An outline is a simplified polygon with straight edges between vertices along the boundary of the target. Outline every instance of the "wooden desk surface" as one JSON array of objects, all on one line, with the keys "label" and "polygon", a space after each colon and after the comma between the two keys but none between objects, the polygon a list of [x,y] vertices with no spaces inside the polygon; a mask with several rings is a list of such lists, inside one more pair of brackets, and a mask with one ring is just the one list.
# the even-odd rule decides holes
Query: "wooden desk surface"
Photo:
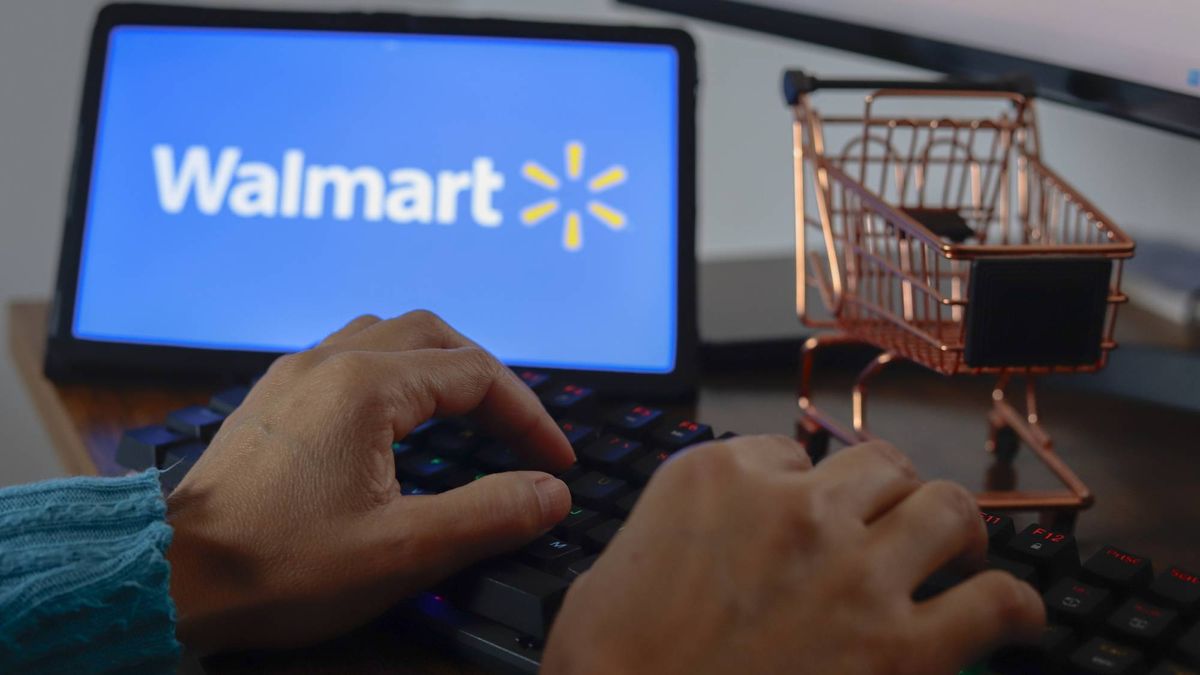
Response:
[{"label": "wooden desk surface", "polygon": [[[1042,397],[1043,419],[1056,440],[1060,454],[1097,494],[1096,506],[1081,516],[1077,533],[1084,556],[1107,542],[1158,560],[1200,570],[1200,415],[1091,393],[1046,389]],[[122,429],[160,422],[171,409],[208,401],[212,388],[189,386],[171,388],[124,384],[55,385],[41,375],[46,309],[44,303],[16,303],[10,307],[10,350],[64,465],[70,473],[111,475],[122,472],[113,457]],[[982,447],[986,432],[984,414],[989,404],[990,382],[981,378],[943,378],[912,367],[886,373],[873,390],[872,429],[910,454],[926,477],[955,479],[975,489],[981,488],[988,461]],[[482,671],[400,636],[394,625],[376,623],[340,640],[313,648],[280,654],[228,657],[205,664],[219,672],[340,672],[468,674]],[[747,433],[792,433],[794,428],[794,372],[775,371],[704,376],[695,416],[719,429]],[[852,371],[843,367],[820,372],[814,399],[830,409],[848,411]],[[1053,487],[1052,479],[1026,451],[1014,462],[1019,483],[1030,488]]]}]

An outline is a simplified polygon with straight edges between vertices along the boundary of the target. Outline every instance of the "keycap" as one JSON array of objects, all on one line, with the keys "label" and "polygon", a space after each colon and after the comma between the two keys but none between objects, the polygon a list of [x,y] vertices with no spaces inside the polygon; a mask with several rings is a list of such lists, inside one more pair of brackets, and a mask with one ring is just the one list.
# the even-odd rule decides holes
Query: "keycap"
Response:
[{"label": "keycap", "polygon": [[1143,663],[1142,653],[1134,648],[1102,638],[1093,638],[1073,653],[1069,662],[1082,673],[1090,675],[1130,675],[1139,671]]},{"label": "keycap", "polygon": [[183,435],[207,441],[212,439],[219,429],[224,420],[225,416],[204,406],[194,405],[173,412],[168,415],[166,421],[167,427]]},{"label": "keycap", "polygon": [[[995,661],[1001,673],[1017,675],[1047,675],[1058,672],[1057,666],[1066,660],[1078,642],[1074,629],[1066,625],[1050,623],[1043,632],[1042,637],[1036,645],[1015,645],[1003,648],[996,654]],[[993,673],[992,668],[976,672],[985,673]]]},{"label": "keycap", "polygon": [[643,483],[648,482],[655,471],[670,458],[671,454],[666,451],[656,451],[647,454],[634,462],[631,467],[629,472],[631,476],[635,481]]},{"label": "keycap", "polygon": [[1200,622],[1198,622],[1185,632],[1176,643],[1175,648],[1181,660],[1191,666],[1200,668]]},{"label": "keycap", "polygon": [[1036,524],[1031,524],[1009,541],[1005,551],[1006,555],[1032,566],[1038,570],[1040,580],[1043,585],[1063,575],[1073,573],[1079,564],[1077,545],[1074,537],[1068,534],[1055,532]]},{"label": "keycap", "polygon": [[226,416],[227,416],[240,406],[250,391],[250,386],[237,386],[219,392],[213,395],[208,403],[208,407]]},{"label": "keycap", "polygon": [[1088,626],[1098,622],[1110,605],[1111,595],[1107,590],[1084,583],[1067,576],[1054,584],[1052,588],[1043,595],[1043,600],[1050,615],[1057,621],[1077,626]]},{"label": "keycap", "polygon": [[167,449],[191,440],[185,436],[160,425],[153,425],[125,431],[118,445],[115,458],[121,466],[140,471],[160,465]]},{"label": "keycap", "polygon": [[398,460],[397,471],[404,476],[428,483],[434,483],[438,477],[457,468],[457,464],[447,458],[427,452],[407,453]]},{"label": "keycap", "polygon": [[474,461],[482,468],[493,473],[509,471],[518,468],[518,462],[515,455],[508,446],[500,443],[492,443],[487,445],[475,454]]},{"label": "keycap", "polygon": [[979,512],[987,528],[987,534],[989,542],[989,546],[997,546],[1005,543],[1015,535],[1015,527],[1012,518],[1000,514],[996,514],[988,512]]},{"label": "keycap", "polygon": [[572,579],[576,578],[591,568],[598,558],[598,555],[593,555],[578,559],[569,564],[566,569],[566,573],[567,578]]},{"label": "keycap", "polygon": [[428,434],[425,443],[426,447],[433,453],[452,459],[462,459],[474,453],[484,440],[481,434],[475,429],[468,427],[451,424],[439,425],[439,427]]},{"label": "keycap", "polygon": [[554,529],[555,534],[570,541],[578,543],[584,540],[585,532],[600,523],[602,518],[598,512],[578,505],[572,505],[566,517]]},{"label": "keycap", "polygon": [[1112,546],[1104,546],[1084,563],[1081,573],[1084,579],[1110,587],[1122,593],[1129,593],[1143,589],[1151,583],[1153,576],[1151,559],[1132,554]]},{"label": "keycap", "polygon": [[994,554],[988,554],[987,559],[987,564],[989,568],[1001,570],[1008,572],[1018,579],[1032,585],[1037,585],[1037,572],[1032,566],[1005,558]]},{"label": "keycap", "polygon": [[558,610],[568,585],[566,581],[547,573],[513,561],[502,561],[459,576],[450,592],[455,605],[543,641],[549,626]]},{"label": "keycap", "polygon": [[1173,627],[1178,615],[1176,611],[1136,599],[1129,599],[1108,618],[1107,625],[1115,634],[1124,640],[1147,647],[1157,645],[1165,639]]},{"label": "keycap", "polygon": [[435,487],[422,486],[412,482],[405,482],[401,484],[401,494],[405,496],[413,495],[414,496],[439,494],[441,490]]},{"label": "keycap", "polygon": [[555,476],[569,485],[572,482],[578,479],[584,475],[584,468],[577,463]]},{"label": "keycap", "polygon": [[617,498],[621,496],[626,490],[628,485],[624,480],[593,471],[585,474],[580,478],[570,483],[569,488],[576,502],[590,508],[602,511],[610,510]]},{"label": "keycap", "polygon": [[559,427],[575,451],[579,452],[582,448],[598,438],[598,432],[595,427],[577,423],[572,421],[563,421],[559,423]]},{"label": "keycap", "polygon": [[167,449],[163,456],[160,478],[160,484],[164,493],[168,493],[175,488],[204,452],[205,448],[204,444],[197,440],[191,440],[182,444],[173,446]]},{"label": "keycap", "polygon": [[672,424],[658,427],[650,434],[650,441],[653,445],[673,451],[713,439],[713,432],[711,426],[686,420],[681,420]]},{"label": "keycap", "polygon": [[627,493],[615,501],[614,506],[616,510],[622,517],[628,516],[633,509],[641,495],[642,490],[636,489]]},{"label": "keycap", "polygon": [[1149,593],[1162,603],[1188,614],[1196,613],[1200,608],[1200,578],[1197,574],[1172,565],[1163,572],[1158,575],[1150,586]]},{"label": "keycap", "polygon": [[585,534],[584,540],[586,545],[593,549],[602,550],[607,546],[616,535],[623,525],[621,521],[610,519],[588,530]]},{"label": "keycap", "polygon": [[553,415],[561,415],[588,409],[595,403],[594,391],[589,388],[572,384],[567,384],[556,388],[549,389],[542,397],[543,404]]},{"label": "keycap", "polygon": [[964,576],[943,568],[936,571],[925,580],[916,590],[913,595],[914,601],[920,602],[936,596],[964,581]]},{"label": "keycap", "polygon": [[550,379],[548,375],[534,371],[528,370],[520,370],[515,373],[526,385],[535,391],[537,391],[547,383]]},{"label": "keycap", "polygon": [[639,441],[627,439],[614,434],[606,434],[597,441],[588,445],[580,452],[579,457],[581,461],[594,465],[603,470],[614,472],[630,464],[641,455],[643,446]]},{"label": "keycap", "polygon": [[607,419],[608,424],[618,433],[626,436],[639,437],[656,424],[663,417],[663,411],[641,405],[628,405],[613,412]]},{"label": "keycap", "polygon": [[570,563],[584,556],[583,550],[579,545],[551,536],[544,536],[530,544],[523,549],[521,554],[523,559],[533,567],[559,575],[563,574]]},{"label": "keycap", "polygon": [[419,446],[423,444],[428,435],[440,428],[447,425],[447,423],[436,419],[429,419],[412,429],[403,440],[411,444]]}]

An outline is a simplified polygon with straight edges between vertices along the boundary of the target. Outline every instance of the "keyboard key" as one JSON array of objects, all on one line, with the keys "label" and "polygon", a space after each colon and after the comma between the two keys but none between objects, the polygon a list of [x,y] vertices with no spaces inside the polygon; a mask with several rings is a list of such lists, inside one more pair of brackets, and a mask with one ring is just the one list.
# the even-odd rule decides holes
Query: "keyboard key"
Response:
[{"label": "keyboard key", "polygon": [[570,483],[569,488],[576,502],[590,508],[602,511],[613,509],[613,503],[627,490],[627,483],[623,480],[593,471]]},{"label": "keyboard key", "polygon": [[584,474],[584,470],[577,462],[563,472],[555,476],[569,485],[574,481],[580,479]]},{"label": "keyboard key", "polygon": [[415,496],[439,494],[441,491],[439,488],[422,486],[412,482],[405,482],[401,484],[401,494],[405,496],[411,495]]},{"label": "keyboard key", "polygon": [[1081,573],[1085,579],[1110,587],[1122,593],[1130,593],[1141,590],[1150,584],[1153,577],[1151,559],[1132,554],[1112,546],[1104,546],[1084,563]]},{"label": "keyboard key", "polygon": [[167,450],[190,440],[188,437],[160,425],[154,425],[125,431],[116,450],[116,461],[123,467],[139,471],[162,465],[162,461]]},{"label": "keyboard key", "polygon": [[537,391],[549,382],[550,377],[546,374],[528,370],[521,370],[516,372],[517,376],[529,387],[535,391]]},{"label": "keyboard key", "polygon": [[1074,573],[1079,564],[1077,545],[1073,536],[1052,531],[1036,524],[1031,524],[1007,543],[1006,554],[1037,569],[1043,585],[1064,575]]},{"label": "keyboard key", "polygon": [[569,578],[573,580],[591,568],[598,558],[598,555],[591,555],[574,561],[567,566],[565,575]]},{"label": "keyboard key", "polygon": [[1143,664],[1143,657],[1140,651],[1127,646],[1101,638],[1094,638],[1071,655],[1070,663],[1084,673],[1091,675],[1128,675],[1139,672]]},{"label": "keyboard key", "polygon": [[516,562],[504,561],[460,576],[451,592],[455,605],[502,624],[540,640],[544,640],[551,622],[558,610],[568,585],[564,580]]},{"label": "keyboard key", "polygon": [[650,441],[654,445],[671,451],[675,451],[692,445],[714,439],[712,428],[708,425],[685,420],[681,420],[673,424],[656,428],[651,434]]},{"label": "keyboard key", "polygon": [[634,480],[643,483],[648,482],[655,471],[670,458],[671,454],[666,451],[656,451],[647,454],[634,462],[630,469],[630,474]]},{"label": "keyboard key", "polygon": [[1036,586],[1037,582],[1037,575],[1036,571],[1032,566],[1018,562],[993,554],[988,554],[987,559],[987,566],[992,569],[996,569],[1008,572],[1018,579],[1025,582]]},{"label": "keyboard key", "polygon": [[630,440],[614,434],[606,434],[597,441],[584,448],[579,455],[581,461],[592,464],[605,471],[615,471],[628,465],[641,455],[643,446],[639,441]]},{"label": "keyboard key", "polygon": [[437,419],[429,419],[415,427],[409,433],[403,440],[408,443],[419,446],[423,444],[429,435],[433,432],[449,424]]},{"label": "keyboard key", "polygon": [[598,512],[573,504],[566,518],[555,527],[554,532],[559,536],[576,543],[583,541],[586,531],[599,524],[602,518]]},{"label": "keyboard key", "polygon": [[593,389],[572,384],[567,384],[549,390],[543,395],[542,400],[546,408],[554,415],[561,415],[583,411],[591,407],[596,402]]},{"label": "keyboard key", "polygon": [[1011,539],[1015,534],[1015,527],[1012,518],[1003,515],[986,512],[979,512],[987,528],[987,533],[990,546],[997,546],[1005,543]]},{"label": "keyboard key", "polygon": [[589,444],[598,437],[598,432],[594,427],[570,421],[564,421],[559,423],[559,427],[575,451],[579,452],[581,448]]},{"label": "keyboard key", "polygon": [[1131,598],[1109,617],[1107,626],[1122,639],[1148,647],[1161,643],[1175,624],[1178,615],[1176,611]]},{"label": "keyboard key", "polygon": [[183,435],[193,438],[197,438],[207,442],[214,437],[224,420],[225,416],[204,406],[194,405],[173,412],[168,415],[166,421],[167,427]]},{"label": "keyboard key", "polygon": [[1200,576],[1194,573],[1175,566],[1171,566],[1157,577],[1151,585],[1149,590],[1150,594],[1165,604],[1188,614],[1196,613],[1200,608]]},{"label": "keyboard key", "polygon": [[1070,649],[1075,644],[1075,631],[1070,627],[1060,624],[1048,624],[1038,645],[1038,650],[1043,659],[1052,663],[1065,660]]},{"label": "keyboard key", "polygon": [[425,443],[427,449],[438,455],[453,459],[462,459],[474,453],[482,443],[483,439],[480,433],[475,429],[454,424],[444,424],[429,433]]},{"label": "keyboard key", "polygon": [[1198,622],[1183,634],[1183,635],[1176,643],[1176,650],[1182,661],[1194,667],[1200,668],[1200,622]]},{"label": "keyboard key", "polygon": [[514,470],[519,467],[516,456],[506,445],[498,443],[491,443],[475,454],[474,461],[482,468],[493,473],[497,473]]},{"label": "keyboard key", "polygon": [[208,404],[208,407],[222,414],[227,416],[240,406],[250,391],[250,387],[246,386],[239,386],[224,390],[212,396]]},{"label": "keyboard key", "polygon": [[964,581],[964,576],[943,568],[936,571],[925,580],[916,590],[913,595],[914,601],[920,602],[936,596]]},{"label": "keyboard key", "polygon": [[1058,621],[1078,626],[1087,626],[1097,623],[1103,616],[1111,601],[1111,594],[1106,590],[1083,583],[1073,578],[1067,577],[1057,582],[1043,597],[1048,613]]},{"label": "keyboard key", "polygon": [[639,437],[645,433],[661,419],[664,411],[640,405],[630,405],[613,412],[607,419],[609,425],[620,434],[628,436]]},{"label": "keyboard key", "polygon": [[607,546],[616,535],[623,525],[621,521],[610,519],[588,530],[585,534],[584,540],[586,545],[593,549],[602,550]]},{"label": "keyboard key", "polygon": [[[1034,675],[1058,673],[1058,666],[1066,661],[1071,652],[1077,646],[1077,634],[1070,626],[1052,623],[1047,625],[1037,645],[1014,645],[1003,648],[996,654],[995,665],[999,666],[999,672],[1014,675]],[[979,673],[993,673],[992,669],[984,669]]]},{"label": "keyboard key", "polygon": [[434,483],[442,476],[457,468],[457,464],[447,458],[426,452],[407,453],[400,457],[397,466],[397,471],[401,476],[427,483]]},{"label": "keyboard key", "polygon": [[192,440],[185,443],[168,448],[164,454],[161,468],[160,483],[165,494],[173,490],[201,456],[205,449],[204,443],[196,440]]},{"label": "keyboard key", "polygon": [[559,575],[565,573],[567,566],[572,562],[583,557],[583,549],[578,545],[550,536],[544,536],[527,546],[522,552],[523,559],[532,566]]},{"label": "keyboard key", "polygon": [[615,501],[614,505],[617,512],[623,517],[627,517],[633,509],[642,492],[641,488],[627,493]]}]

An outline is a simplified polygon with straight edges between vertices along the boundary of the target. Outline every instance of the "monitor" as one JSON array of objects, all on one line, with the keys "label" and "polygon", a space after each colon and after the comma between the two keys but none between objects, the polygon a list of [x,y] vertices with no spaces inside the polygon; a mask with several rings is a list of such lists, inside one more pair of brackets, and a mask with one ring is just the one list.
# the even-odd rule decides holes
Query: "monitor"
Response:
[{"label": "monitor", "polygon": [[[1200,22],[1200,4],[1189,0],[1054,0],[1009,0],[1005,2],[963,2],[959,0],[906,0],[900,3],[875,0],[620,0],[624,3],[667,10],[851,51],[961,77],[990,79],[1020,74],[1032,78],[1041,97],[1200,139],[1200,42],[1195,39]],[[822,73],[831,77],[847,73]]]},{"label": "monitor", "polygon": [[510,365],[610,377],[610,381],[675,383],[688,368],[695,336],[692,123],[693,56],[687,35],[673,31],[368,15],[328,15],[113,6],[100,15],[93,49],[56,310],[57,366],[83,361],[135,367],[196,364],[237,371],[313,344],[360,313],[391,317],[417,308],[432,310]]}]

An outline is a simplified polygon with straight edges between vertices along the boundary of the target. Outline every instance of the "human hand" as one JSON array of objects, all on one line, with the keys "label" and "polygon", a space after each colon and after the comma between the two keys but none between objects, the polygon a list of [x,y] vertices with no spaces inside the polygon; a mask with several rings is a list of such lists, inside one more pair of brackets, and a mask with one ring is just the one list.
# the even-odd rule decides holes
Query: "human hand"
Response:
[{"label": "human hand", "polygon": [[534,395],[510,370],[430,313],[416,311],[390,321],[361,316],[311,350],[279,358],[226,422],[211,444],[168,500],[168,519],[175,531],[168,555],[172,567],[170,592],[177,606],[179,640],[199,652],[256,647],[288,647],[334,636],[370,619],[399,601],[477,560],[511,550],[543,533],[567,515],[571,498],[564,483],[543,472],[523,471],[492,475],[436,496],[401,496],[390,445],[430,417],[469,414],[493,436],[505,442],[531,466],[558,472],[575,462],[570,445]]},{"label": "human hand", "polygon": [[692,448],[666,464],[652,479],[626,524],[592,568],[573,583],[550,634],[543,661],[544,672],[555,675],[640,672],[704,674],[728,673],[951,674],[1000,643],[1037,639],[1046,620],[1038,592],[1006,573],[988,570],[925,602],[913,603],[912,592],[932,572],[955,559],[981,565],[986,552],[986,533],[973,497],[965,489],[947,482],[920,483],[909,460],[885,443],[874,442],[842,450],[813,469],[802,446],[785,437],[742,437]]}]

